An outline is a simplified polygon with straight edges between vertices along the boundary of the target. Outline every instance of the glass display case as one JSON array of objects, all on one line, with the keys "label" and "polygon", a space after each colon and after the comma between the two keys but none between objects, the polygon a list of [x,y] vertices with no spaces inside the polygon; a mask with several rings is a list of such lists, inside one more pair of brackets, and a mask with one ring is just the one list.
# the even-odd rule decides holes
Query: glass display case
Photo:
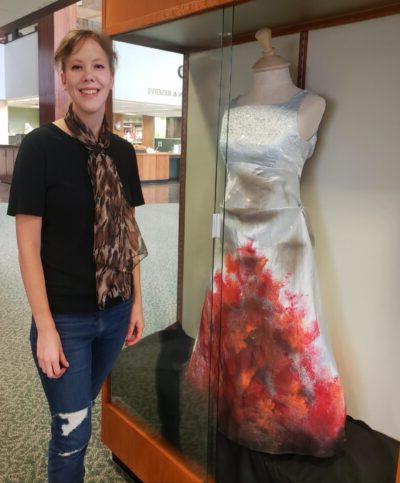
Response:
[{"label": "glass display case", "polygon": [[[138,345],[124,348],[105,388],[103,410],[103,439],[113,452],[144,481],[227,481],[237,469],[239,481],[247,481],[236,466],[245,449],[253,455],[290,453],[328,458],[345,448],[344,431],[352,431],[346,412],[360,418],[395,439],[400,437],[400,428],[380,413],[377,393],[367,382],[369,372],[375,374],[379,392],[400,403],[399,391],[377,377],[378,370],[388,374],[400,359],[393,340],[399,340],[394,306],[382,306],[388,298],[377,279],[387,277],[393,282],[387,290],[394,298],[400,279],[390,260],[397,256],[393,243],[399,197],[393,181],[400,173],[395,154],[400,146],[395,132],[400,104],[396,86],[400,71],[394,46],[399,41],[400,9],[370,2],[324,2],[279,3],[256,0],[232,5],[114,36],[115,40],[184,53],[179,211],[173,220],[161,211],[146,212],[146,207],[137,209],[139,222],[149,226],[145,239],[150,255],[142,264],[144,307],[147,330]],[[264,78],[256,72],[278,71],[280,67],[257,70],[256,63],[269,54],[266,30],[257,41],[254,33],[265,27],[272,28],[272,45],[281,63],[287,61],[292,91],[278,90],[276,99],[267,88],[257,92]],[[388,472],[395,471],[398,443],[386,454]],[[386,331],[374,340],[370,337],[378,313]],[[372,364],[368,355],[371,348],[387,360]]]},{"label": "glass display case", "polygon": [[[209,397],[208,391],[197,391],[187,378],[187,367],[194,344],[207,288],[213,284],[212,274],[221,267],[221,230],[223,222],[223,201],[225,185],[225,166],[221,156],[225,149],[222,139],[221,121],[229,106],[231,63],[230,43],[232,38],[233,7],[209,12],[206,17],[208,32],[188,42],[191,35],[188,30],[181,45],[169,45],[168,50],[179,52],[189,47],[194,53],[185,55],[184,72],[184,97],[182,131],[182,153],[186,161],[180,172],[179,216],[167,217],[163,205],[151,206],[153,213],[145,210],[149,207],[137,208],[139,224],[154,227],[143,233],[151,255],[141,268],[143,284],[144,312],[147,327],[141,343],[124,349],[111,375],[111,402],[178,460],[200,481],[213,473],[215,460],[215,401]],[[144,31],[115,36],[115,41],[140,43],[135,36],[149,33]]]}]

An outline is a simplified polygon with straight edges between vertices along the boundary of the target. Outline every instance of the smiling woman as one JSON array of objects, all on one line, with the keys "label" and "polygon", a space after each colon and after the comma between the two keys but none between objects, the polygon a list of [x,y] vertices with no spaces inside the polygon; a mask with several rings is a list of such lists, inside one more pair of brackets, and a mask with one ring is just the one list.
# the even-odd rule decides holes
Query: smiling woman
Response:
[{"label": "smiling woman", "polygon": [[139,262],[148,254],[135,219],[134,207],[144,203],[139,178],[135,152],[130,143],[110,132],[105,116],[105,104],[114,82],[116,56],[110,38],[88,30],[76,30],[69,33],[62,41],[55,55],[55,62],[60,68],[60,79],[72,102],[65,117],[32,130],[23,140],[16,161],[11,188],[8,214],[16,217],[16,224],[21,274],[32,312],[30,339],[33,356],[52,416],[48,461],[48,482],[84,482],[84,458],[91,431],[91,408],[124,343],[132,346],[141,338],[143,323]]},{"label": "smiling woman", "polygon": [[[55,55],[55,63],[61,67],[60,77],[63,87],[70,95],[75,112],[93,132],[97,136],[104,116],[105,104],[109,93],[113,86],[114,82],[116,55],[112,48],[112,43],[107,41],[103,36],[90,31],[71,31],[62,41]],[[54,123],[69,134],[68,128],[62,118]]]}]

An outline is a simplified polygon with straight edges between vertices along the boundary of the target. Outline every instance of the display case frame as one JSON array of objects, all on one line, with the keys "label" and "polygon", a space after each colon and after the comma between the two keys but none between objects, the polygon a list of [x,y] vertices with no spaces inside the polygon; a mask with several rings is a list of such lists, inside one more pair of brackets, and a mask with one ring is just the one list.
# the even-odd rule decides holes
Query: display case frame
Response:
[{"label": "display case frame", "polygon": [[[189,466],[172,447],[149,435],[139,420],[135,421],[129,414],[112,404],[111,395],[110,379],[108,379],[103,389],[102,398],[102,440],[121,461],[128,467],[143,481],[168,482],[172,481],[187,482],[204,481],[204,476],[199,477],[202,471],[194,466]],[[400,2],[381,2],[366,5],[361,4],[356,8],[344,9],[334,15],[285,23],[272,27],[273,37],[299,33],[298,86],[304,89],[307,69],[307,40],[309,31],[358,22],[393,15],[400,13]],[[234,4],[239,2],[199,2],[185,2],[191,5],[192,9],[181,6],[169,9],[167,14],[164,8],[150,14],[135,15],[123,22],[113,22],[113,17],[108,17],[107,4],[112,2],[103,1],[103,31],[113,36],[159,25],[200,14],[213,8]],[[145,45],[184,53],[184,74],[182,136],[181,180],[180,195],[178,291],[178,321],[182,316],[182,309],[184,233],[185,195],[185,166],[187,139],[186,134],[188,103],[188,64],[189,54],[197,50],[192,45],[187,48],[171,45],[170,40],[163,42],[158,39],[153,41],[149,38],[137,36],[136,42]],[[234,45],[253,41],[255,31],[240,33],[232,39]],[[400,481],[400,466],[399,466],[396,483]],[[113,9],[119,8],[114,1]]]}]

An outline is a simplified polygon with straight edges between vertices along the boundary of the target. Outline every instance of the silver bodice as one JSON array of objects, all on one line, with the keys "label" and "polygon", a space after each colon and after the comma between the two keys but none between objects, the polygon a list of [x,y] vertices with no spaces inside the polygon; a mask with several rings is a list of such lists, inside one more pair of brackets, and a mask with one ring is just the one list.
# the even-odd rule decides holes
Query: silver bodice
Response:
[{"label": "silver bodice", "polygon": [[270,105],[248,105],[238,106],[234,100],[229,110],[224,117],[220,141],[220,148],[227,162],[227,182],[225,200],[225,227],[227,248],[252,241],[260,247],[267,247],[277,243],[304,210],[300,197],[300,179],[304,163],[313,153],[317,137],[315,133],[309,140],[303,140],[299,135],[297,119],[299,105],[307,94],[305,90],[299,92],[286,103]]}]

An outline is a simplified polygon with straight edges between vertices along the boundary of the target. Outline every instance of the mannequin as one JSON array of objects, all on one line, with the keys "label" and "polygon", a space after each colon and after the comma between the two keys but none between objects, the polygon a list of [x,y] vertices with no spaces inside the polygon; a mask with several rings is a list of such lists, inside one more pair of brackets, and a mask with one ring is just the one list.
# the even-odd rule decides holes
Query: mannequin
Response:
[{"label": "mannequin", "polygon": [[[238,99],[237,105],[255,105],[276,104],[285,103],[301,90],[293,82],[291,78],[289,69],[290,63],[281,57],[275,54],[274,50],[271,45],[271,31],[268,27],[258,30],[255,36],[262,48],[263,56],[256,62],[252,68],[254,72],[254,81],[252,89]],[[298,113],[298,128],[301,137],[305,140],[309,139],[316,132],[318,128],[325,110],[326,104],[325,100],[319,95],[309,92],[301,104]]]},{"label": "mannequin", "polygon": [[310,229],[300,195],[301,174],[306,161],[312,156],[317,140],[317,130],[325,108],[325,101],[319,96],[294,86],[289,74],[289,63],[275,54],[271,46],[271,31],[264,28],[256,34],[265,54],[254,66],[254,84],[250,92],[234,100],[229,111],[229,124],[221,132],[220,142],[227,172],[224,205],[223,267],[216,269],[203,306],[199,332],[187,372],[195,388],[218,395],[218,428],[228,439],[253,450],[273,454],[291,453],[319,457],[329,457],[341,450],[344,443],[345,406],[343,389],[331,350],[325,339],[326,332]]}]

